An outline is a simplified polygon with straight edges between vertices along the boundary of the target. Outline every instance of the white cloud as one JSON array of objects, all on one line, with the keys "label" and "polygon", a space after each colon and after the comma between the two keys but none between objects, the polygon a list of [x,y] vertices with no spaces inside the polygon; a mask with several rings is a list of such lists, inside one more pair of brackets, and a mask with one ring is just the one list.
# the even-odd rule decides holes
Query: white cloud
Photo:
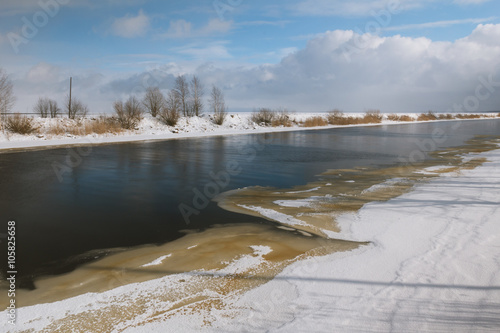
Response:
[{"label": "white cloud", "polygon": [[496,19],[495,17],[490,17],[486,18],[476,18],[456,20],[447,20],[441,21],[431,22],[416,24],[412,24],[397,26],[393,26],[382,29],[385,31],[393,31],[402,30],[415,29],[436,28],[449,27],[449,26],[474,23],[475,24],[482,23],[492,21]]},{"label": "white cloud", "polygon": [[290,6],[290,8],[293,13],[297,15],[316,16],[365,16],[369,15],[374,11],[385,10],[390,9],[391,12],[413,9],[424,5],[433,0],[354,0],[350,1],[334,0],[304,0],[300,2]]},{"label": "white cloud", "polygon": [[491,1],[489,0],[454,0],[454,4],[455,3],[462,5],[473,5],[480,4]]},{"label": "white cloud", "polygon": [[[276,65],[255,67],[251,69],[218,70],[213,72],[219,82],[225,86],[227,95],[233,105],[254,107],[263,106],[285,106],[291,109],[320,111],[335,107],[350,111],[362,111],[369,108],[376,108],[390,112],[420,112],[428,110],[446,111],[455,104],[460,104],[469,96],[474,96],[480,77],[487,78],[489,74],[494,75],[494,81],[500,83],[500,25],[479,25],[468,37],[452,42],[436,42],[423,38],[364,36],[364,43],[357,48],[351,48],[362,37],[350,31],[332,31],[310,41],[304,49],[289,55]],[[500,94],[496,93],[480,103],[480,110],[498,109],[500,102]],[[350,52],[348,61],[345,52]]]},{"label": "white cloud", "polygon": [[148,16],[144,14],[143,10],[140,10],[137,16],[133,16],[127,15],[124,17],[115,19],[111,27],[111,33],[117,36],[128,38],[133,38],[143,36],[146,34],[150,27],[150,20]]},{"label": "white cloud", "polygon": [[164,33],[159,36],[162,38],[191,38],[204,37],[227,33],[232,29],[233,25],[233,21],[224,21],[216,19],[212,19],[204,26],[198,29],[194,29],[192,23],[182,19],[170,22],[169,29]]},{"label": "white cloud", "polygon": [[[139,94],[145,83],[158,85],[165,90],[172,87],[176,74],[197,74],[208,87],[214,82],[224,90],[226,101],[231,110],[251,109],[255,107],[284,107],[299,111],[321,111],[336,107],[349,111],[361,111],[372,108],[377,108],[387,112],[421,112],[429,110],[445,111],[475,94],[481,77],[487,82],[490,74],[496,86],[483,89],[482,94],[494,89],[494,93],[480,101],[479,110],[499,109],[500,103],[500,28],[500,24],[480,24],[467,36],[453,42],[435,42],[426,38],[413,38],[398,36],[385,37],[369,35],[360,36],[352,31],[329,31],[310,40],[304,48],[299,50],[289,49],[277,50],[276,54],[283,52],[283,59],[278,63],[270,65],[257,65],[233,63],[226,42],[215,42],[203,45],[195,43],[173,50],[194,59],[179,61],[144,72],[132,74],[121,74],[120,78],[110,78],[94,72],[73,73],[75,94],[91,107],[91,113],[110,112],[113,100],[134,93]],[[23,79],[16,79],[15,87],[19,105],[34,102],[40,94],[62,98],[67,91],[69,72],[42,62],[29,70]],[[42,84],[46,77],[48,84]]]}]

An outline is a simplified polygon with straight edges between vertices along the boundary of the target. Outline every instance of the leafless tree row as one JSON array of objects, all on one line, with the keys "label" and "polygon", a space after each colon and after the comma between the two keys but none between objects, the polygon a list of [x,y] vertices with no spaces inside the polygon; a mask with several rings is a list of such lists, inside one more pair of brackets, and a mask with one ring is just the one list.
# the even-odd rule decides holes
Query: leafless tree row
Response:
[{"label": "leafless tree row", "polygon": [[[205,92],[202,82],[195,74],[190,80],[183,75],[177,77],[173,88],[165,96],[157,86],[148,88],[141,101],[132,95],[127,101],[115,101],[113,106],[117,120],[121,127],[128,129],[134,129],[142,118],[145,111],[169,126],[175,126],[182,116],[187,117],[200,116],[203,112],[205,106],[203,100]],[[34,113],[44,118],[56,118],[65,112],[68,118],[72,119],[81,118],[88,114],[88,107],[79,100],[68,95],[64,102],[62,111],[56,100],[41,96],[33,107]],[[11,111],[15,101],[12,82],[4,70],[0,67],[0,129],[5,114]],[[222,90],[216,86],[212,86],[208,103],[216,124],[223,124],[227,111]]]}]

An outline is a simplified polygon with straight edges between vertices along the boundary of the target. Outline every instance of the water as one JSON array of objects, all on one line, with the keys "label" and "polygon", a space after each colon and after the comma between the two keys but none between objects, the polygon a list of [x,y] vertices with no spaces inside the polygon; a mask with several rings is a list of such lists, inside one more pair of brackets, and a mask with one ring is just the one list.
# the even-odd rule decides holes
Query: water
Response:
[{"label": "water", "polygon": [[[34,277],[66,272],[85,262],[104,256],[112,249],[120,249],[145,244],[161,244],[184,236],[184,230],[202,230],[216,224],[255,223],[272,223],[253,217],[224,211],[211,201],[205,206],[204,200],[192,201],[207,189],[208,197],[227,190],[256,185],[284,188],[307,183],[328,169],[391,165],[415,157],[427,157],[420,152],[460,145],[475,135],[500,135],[500,120],[471,121],[346,128],[253,135],[245,135],[96,146],[89,148],[71,148],[0,154],[0,209],[3,228],[0,232],[5,233],[9,219],[17,222],[17,277],[22,287],[31,288]],[[181,204],[197,213],[190,215],[188,224],[179,209]],[[6,272],[6,258],[1,257],[1,271]]]}]

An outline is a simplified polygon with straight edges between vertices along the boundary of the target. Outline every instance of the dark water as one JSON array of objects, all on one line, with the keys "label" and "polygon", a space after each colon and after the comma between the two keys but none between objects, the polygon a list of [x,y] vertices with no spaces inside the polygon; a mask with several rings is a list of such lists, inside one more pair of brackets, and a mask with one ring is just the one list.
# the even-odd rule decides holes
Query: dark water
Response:
[{"label": "dark water", "polygon": [[[425,151],[460,145],[475,135],[500,135],[500,121],[496,120],[472,121],[347,128],[253,135],[245,135],[123,144],[0,154],[0,233],[6,233],[8,220],[15,220],[17,229],[17,277],[23,287],[30,287],[32,279],[37,276],[67,272],[83,262],[105,255],[105,251],[90,251],[147,244],[160,244],[183,236],[182,230],[200,230],[215,224],[238,223],[270,223],[260,219],[224,211],[205,198],[227,190],[256,185],[285,188],[306,183],[328,169],[388,165],[410,158],[422,158]],[[1,256],[1,272],[6,272],[6,256]],[[189,215],[189,224],[178,208],[182,203],[185,215]],[[2,253],[6,253],[5,240],[2,244]]]}]

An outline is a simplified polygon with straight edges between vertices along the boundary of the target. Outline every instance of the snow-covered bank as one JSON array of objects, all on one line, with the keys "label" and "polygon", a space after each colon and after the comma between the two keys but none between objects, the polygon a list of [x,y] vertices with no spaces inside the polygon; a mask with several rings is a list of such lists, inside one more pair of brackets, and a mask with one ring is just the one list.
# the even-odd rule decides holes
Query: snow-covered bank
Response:
[{"label": "snow-covered bank", "polygon": [[[350,239],[371,241],[373,245],[347,253],[339,253],[298,262],[288,267],[272,281],[247,293],[234,303],[234,307],[242,309],[240,316],[229,320],[221,317],[219,331],[232,331],[259,332],[265,330],[280,332],[483,332],[499,332],[500,325],[500,149],[482,154],[490,161],[475,169],[464,171],[460,174],[446,174],[426,184],[420,185],[413,191],[384,203],[370,203],[356,214],[344,215],[340,220],[342,233]],[[160,331],[161,323],[148,326],[147,331]]]},{"label": "snow-covered bank", "polygon": [[[326,119],[329,113],[290,113],[288,117],[292,120],[291,127],[272,127],[254,123],[251,119],[251,113],[234,113],[227,116],[223,125],[215,125],[210,115],[205,114],[200,117],[181,118],[176,126],[169,126],[162,124],[159,120],[146,115],[135,130],[124,131],[117,133],[78,135],[53,131],[54,127],[60,130],[66,128],[78,128],[82,123],[100,117],[88,117],[84,120],[75,121],[64,118],[51,119],[34,117],[34,126],[38,128],[38,132],[28,135],[13,134],[6,131],[0,131],[0,150],[31,148],[45,148],[74,145],[89,145],[170,139],[227,135],[278,132],[353,126],[374,126],[382,124],[418,123],[420,121],[413,121],[409,122],[389,120],[386,114],[380,124],[330,125],[314,127],[304,127],[301,123],[313,117],[321,117]],[[419,114],[399,114],[408,116],[414,120],[418,118]],[[352,117],[360,117],[364,114],[353,114]],[[482,117],[495,117],[495,114],[486,115]],[[451,121],[446,119],[434,121]]]}]

